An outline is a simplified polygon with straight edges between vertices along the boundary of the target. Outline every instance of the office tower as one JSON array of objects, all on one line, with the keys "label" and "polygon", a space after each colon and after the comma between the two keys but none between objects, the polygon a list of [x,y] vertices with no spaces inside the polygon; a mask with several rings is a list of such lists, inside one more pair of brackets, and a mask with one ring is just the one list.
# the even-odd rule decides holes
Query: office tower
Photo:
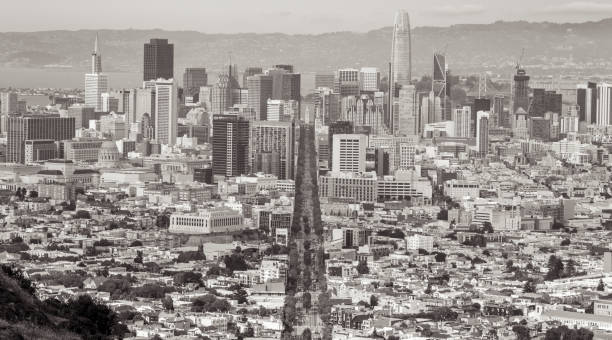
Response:
[{"label": "office tower", "polygon": [[371,67],[364,67],[360,69],[360,91],[369,92],[374,92],[379,90],[380,82],[380,74],[377,68]]},{"label": "office tower", "polygon": [[[280,179],[293,179],[294,173],[294,149],[295,145],[294,134],[295,127],[293,122],[255,121],[251,123],[249,142],[250,158],[252,172],[260,172],[269,167],[276,170],[270,174],[276,175]],[[279,167],[270,167],[267,162],[277,163]]]},{"label": "office tower", "polygon": [[367,136],[360,134],[333,134],[332,168],[332,172],[365,172],[365,164],[367,141]]},{"label": "office tower", "polygon": [[612,110],[612,84],[606,83],[601,83],[597,85],[597,99],[596,120],[596,124],[600,126],[607,126],[612,124],[612,118],[611,120]]},{"label": "office tower", "polygon": [[589,82],[583,85],[579,85],[577,89],[577,104],[579,107],[579,121],[584,122],[588,124],[593,124],[596,122],[597,102],[597,84],[593,82]]},{"label": "office tower", "polygon": [[213,174],[221,176],[237,176],[248,173],[249,153],[249,122],[238,115],[215,115],[213,118],[213,123],[212,152]]},{"label": "office tower", "polygon": [[127,127],[128,127],[137,121],[137,89],[123,89],[118,91],[118,111],[116,112],[124,113]]},{"label": "office tower", "polygon": [[267,99],[267,121],[291,121],[299,115],[298,108],[299,107],[297,101],[293,100],[281,100]]},{"label": "office tower", "polygon": [[140,130],[144,139],[152,139],[154,136],[154,126],[153,121],[150,114],[148,113],[143,113],[140,119]]},{"label": "office tower", "polygon": [[262,74],[258,74],[247,78],[248,96],[248,108],[255,110],[256,120],[267,120],[268,114],[267,115],[268,100],[273,97],[273,80],[271,76]]},{"label": "office tower", "polygon": [[[183,75],[183,97],[196,97],[199,96],[200,87],[207,86],[208,78],[206,68],[186,68]],[[197,98],[193,99],[197,101]]]},{"label": "office tower", "polygon": [[378,176],[385,176],[390,174],[390,156],[388,150],[381,148],[375,148],[375,171]]},{"label": "office tower", "polygon": [[410,22],[408,13],[402,10],[401,10],[396,13],[394,23],[391,54],[391,72],[390,87],[395,87],[395,91],[398,90],[397,86],[410,85],[412,77],[411,72],[411,37]]},{"label": "office tower", "polygon": [[471,119],[472,137],[475,137],[477,134],[476,130],[475,130],[477,126],[476,119],[477,121],[477,114],[479,111],[490,112],[491,108],[491,100],[487,98],[475,98],[471,109],[472,117]]},{"label": "office tower", "polygon": [[360,93],[360,87],[359,83],[360,75],[360,71],[356,69],[339,69],[337,72],[335,88],[335,92],[339,93],[341,98],[347,96],[358,96]]},{"label": "office tower", "polygon": [[449,101],[447,97],[447,91],[450,96],[450,88],[448,88],[446,57],[444,54],[436,52],[433,56],[433,68],[432,89],[435,95],[440,98],[442,114],[440,120],[446,120],[450,118],[450,105]]},{"label": "office tower", "polygon": [[336,134],[354,134],[354,127],[353,122],[349,121],[334,121],[329,124],[328,129],[328,140],[329,156],[328,163],[331,168],[332,163],[333,149],[333,136]]},{"label": "office tower", "polygon": [[247,89],[248,85],[248,77],[254,76],[263,73],[263,69],[260,67],[247,67],[244,72],[243,74],[242,83],[242,87]]},{"label": "office tower", "polygon": [[81,104],[75,104],[68,108],[67,116],[74,118],[75,124],[75,129],[88,128],[89,126],[89,121],[95,119],[95,112],[94,108],[85,106]]},{"label": "office tower", "polygon": [[334,88],[335,76],[334,74],[315,74],[315,88],[327,88],[332,89]]},{"label": "office tower", "polygon": [[151,119],[155,114],[155,109],[156,95],[154,85],[153,88],[143,89],[135,89],[136,97],[136,106],[134,118],[134,122],[140,122],[143,116],[146,112]]},{"label": "office tower", "polygon": [[508,114],[507,115],[508,112],[504,110],[504,102],[505,98],[504,95],[499,94],[494,96],[493,103],[493,112],[497,115],[499,124],[498,123],[499,127],[509,128],[510,126],[510,120]]},{"label": "office tower", "polygon": [[144,44],[143,81],[156,80],[160,78],[165,79],[170,79],[174,78],[173,70],[174,64],[174,45],[168,43],[168,39],[150,39],[150,42]]},{"label": "office tower", "polygon": [[554,91],[547,91],[544,89],[534,87],[528,113],[530,117],[543,117],[546,112],[552,112],[561,114],[562,109],[562,95],[558,94]]},{"label": "office tower", "polygon": [[525,139],[529,137],[529,122],[527,113],[522,107],[518,107],[520,108],[512,115],[511,114],[512,119],[512,123],[513,137],[518,138]]},{"label": "office tower", "polygon": [[488,153],[489,141],[489,112],[479,111],[477,114],[477,134],[476,138],[478,153],[480,157],[484,157]]},{"label": "office tower", "polygon": [[118,112],[119,106],[119,99],[114,97],[111,93],[106,92],[101,94],[102,104],[102,112]]},{"label": "office tower", "polygon": [[341,101],[341,112],[340,119],[343,121],[348,121],[353,122],[353,126],[357,129],[361,129],[364,131],[368,131],[369,134],[381,134],[385,132],[384,129],[383,119],[384,113],[384,93],[380,92],[376,92],[368,94],[363,94],[359,96],[351,96],[343,97]]},{"label": "office tower", "polygon": [[108,79],[106,75],[102,73],[101,54],[99,53],[98,40],[97,34],[94,45],[94,51],[92,52],[91,69],[90,73],[85,74],[85,105],[93,108],[97,111],[103,111],[101,94],[108,92]]},{"label": "office tower", "polygon": [[200,87],[198,99],[200,104],[204,110],[208,112],[212,110],[212,104],[211,100],[212,96],[212,86],[202,86],[204,87]]},{"label": "office tower", "polygon": [[7,120],[7,144],[6,161],[10,163],[24,163],[26,158],[25,151],[25,141],[45,140],[58,141],[73,139],[75,135],[75,118],[63,117],[47,114],[49,115],[37,115],[17,117],[9,117]]},{"label": "office tower", "polygon": [[399,164],[398,169],[401,170],[405,170],[414,169],[415,164],[416,146],[414,142],[410,142],[398,141],[396,147],[397,159],[399,160]]},{"label": "office tower", "polygon": [[458,108],[454,110],[454,114],[453,119],[455,126],[455,137],[466,137],[464,138],[472,137],[471,132],[471,110],[470,106],[465,106],[462,108]]},{"label": "office tower", "polygon": [[513,87],[512,110],[511,114],[515,114],[518,109],[521,108],[526,111],[529,109],[529,82],[530,78],[527,74],[525,70],[519,67],[513,79],[514,81]]},{"label": "office tower", "polygon": [[551,139],[551,120],[544,117],[529,117],[529,138],[549,142]]},{"label": "office tower", "polygon": [[397,136],[403,136],[416,135],[419,133],[418,110],[417,95],[415,85],[404,85],[399,91],[399,96],[398,100],[399,104],[396,117],[398,118],[397,130],[393,132]]},{"label": "office tower", "polygon": [[5,115],[10,114],[17,113],[18,96],[17,93],[11,92],[3,92],[1,93],[0,94],[0,114]]},{"label": "office tower", "polygon": [[421,122],[420,120],[421,132],[425,131],[424,130],[424,126],[428,124],[438,122],[442,120],[442,111],[440,98],[436,96],[433,91],[430,91],[428,95],[421,97]]},{"label": "office tower", "polygon": [[341,108],[341,103],[340,94],[333,92],[332,88],[322,87],[317,87],[314,91],[314,99],[313,97],[314,104],[315,116],[323,122],[323,124],[328,125],[332,122],[340,120]]},{"label": "office tower", "polygon": [[217,83],[213,87],[211,93],[211,105],[212,107],[211,112],[214,114],[221,114],[231,106],[231,92],[230,77],[226,74],[221,74],[218,78]]},{"label": "office tower", "polygon": [[173,79],[166,80],[164,79],[159,79],[156,81],[155,88],[156,96],[154,126],[155,139],[161,144],[172,146],[176,143],[178,115],[178,107],[177,103],[178,99],[177,88]]},{"label": "office tower", "polygon": [[105,115],[101,116],[99,120],[99,131],[103,134],[105,138],[108,138],[112,140],[119,140],[127,137],[127,129],[125,121],[123,116],[115,113]]}]

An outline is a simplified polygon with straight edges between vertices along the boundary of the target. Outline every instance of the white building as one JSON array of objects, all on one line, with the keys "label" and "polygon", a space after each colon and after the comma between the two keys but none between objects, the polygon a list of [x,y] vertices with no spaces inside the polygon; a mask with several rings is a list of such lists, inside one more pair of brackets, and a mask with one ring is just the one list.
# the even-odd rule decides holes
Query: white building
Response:
[{"label": "white building", "polygon": [[178,99],[176,86],[173,79],[168,80],[162,79],[155,80],[155,112],[155,137],[159,143],[171,146],[175,144],[177,135],[178,110],[177,103]]},{"label": "white building", "polygon": [[366,164],[366,156],[367,136],[360,134],[337,134],[333,136],[332,172],[364,172]]},{"label": "white building", "polygon": [[363,91],[373,92],[378,91],[379,87],[380,79],[380,74],[377,68],[371,67],[364,67],[360,69],[360,90]]},{"label": "white building", "polygon": [[420,234],[416,234],[411,236],[406,237],[406,246],[407,250],[413,250],[418,251],[419,249],[423,249],[429,252],[433,251],[434,240],[433,236]]},{"label": "white building", "polygon": [[455,137],[471,137],[471,125],[470,127],[471,119],[471,108],[468,106],[464,106],[463,108],[459,108],[455,109],[453,119],[455,126]]},{"label": "white building", "polygon": [[7,114],[16,113],[17,111],[18,96],[16,93],[12,92],[4,92],[0,93],[0,114],[6,115]]},{"label": "white building", "polygon": [[394,133],[399,136],[403,136],[418,135],[418,107],[417,103],[418,101],[415,85],[408,85],[402,87],[399,92],[398,107],[397,113],[399,125],[397,129],[395,129]]},{"label": "white building", "polygon": [[101,94],[107,92],[108,92],[108,76],[102,73],[101,60],[101,56],[98,50],[98,37],[96,36],[92,58],[91,73],[87,73],[85,76],[85,106],[95,108],[96,111],[103,111]]},{"label": "white building", "polygon": [[596,120],[596,124],[600,126],[607,126],[611,124],[612,104],[612,84],[605,83],[597,84],[597,101]]},{"label": "white building", "polygon": [[215,208],[203,210],[196,214],[183,214],[179,213],[171,215],[170,220],[169,232],[173,233],[192,234],[200,234],[223,233],[238,231],[245,228],[242,215],[237,211],[227,208]]}]

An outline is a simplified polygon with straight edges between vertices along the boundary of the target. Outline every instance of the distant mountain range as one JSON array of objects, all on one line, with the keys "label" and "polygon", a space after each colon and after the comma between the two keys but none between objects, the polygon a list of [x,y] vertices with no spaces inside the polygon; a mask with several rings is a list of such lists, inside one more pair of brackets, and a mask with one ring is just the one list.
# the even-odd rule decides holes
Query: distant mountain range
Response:
[{"label": "distant mountain range", "polygon": [[[331,72],[341,67],[377,66],[385,74],[390,52],[392,28],[386,27],[365,33],[339,32],[314,35],[262,34],[209,34],[192,31],[136,30],[99,30],[104,68],[108,71],[141,71],[143,44],[151,38],[168,38],[175,46],[175,73],[182,74],[183,67],[204,66],[216,74],[230,59],[242,69],[248,66],[268,66],[279,63],[294,64],[297,70],[304,73]],[[497,22],[490,24],[464,24],[447,27],[417,27],[413,29],[413,75],[431,74],[433,49],[446,51],[449,68],[457,75],[488,71],[509,75],[524,47],[526,53],[523,62],[531,74],[547,74],[576,72],[582,74],[612,73],[612,18],[600,21],[571,24],[512,22]],[[50,31],[19,33],[0,33],[0,67],[68,67],[85,70],[89,67],[90,56],[96,31],[90,30],[73,31]]]}]

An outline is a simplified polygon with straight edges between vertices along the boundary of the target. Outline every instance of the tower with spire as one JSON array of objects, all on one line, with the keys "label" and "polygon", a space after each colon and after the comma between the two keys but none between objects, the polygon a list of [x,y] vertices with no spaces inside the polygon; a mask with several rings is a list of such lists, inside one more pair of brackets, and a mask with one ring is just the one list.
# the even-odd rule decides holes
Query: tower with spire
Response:
[{"label": "tower with spire", "polygon": [[102,94],[108,92],[108,79],[106,74],[102,73],[102,65],[101,56],[99,48],[99,38],[97,33],[96,35],[94,45],[94,49],[91,55],[91,66],[90,73],[85,74],[85,107],[92,107],[97,111],[103,111]]}]

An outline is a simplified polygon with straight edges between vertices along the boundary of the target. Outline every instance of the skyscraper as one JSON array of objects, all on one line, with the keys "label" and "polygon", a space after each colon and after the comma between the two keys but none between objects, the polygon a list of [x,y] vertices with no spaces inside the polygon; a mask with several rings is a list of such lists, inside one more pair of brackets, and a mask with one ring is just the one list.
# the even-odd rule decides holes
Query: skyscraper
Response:
[{"label": "skyscraper", "polygon": [[504,109],[504,102],[505,98],[503,94],[498,94],[494,96],[493,108],[493,112],[497,115],[498,119],[499,127],[503,127],[508,128],[510,127],[510,120],[506,113]]},{"label": "skyscraper", "polygon": [[221,176],[237,176],[248,173],[249,155],[249,122],[238,115],[215,115],[213,118],[213,123],[212,152],[213,174]]},{"label": "skyscraper", "polygon": [[207,73],[206,68],[186,68],[183,75],[183,97],[190,97],[199,96],[200,87],[207,86],[208,77]]},{"label": "skyscraper", "polygon": [[156,110],[154,119],[155,125],[154,130],[155,138],[159,143],[172,146],[176,143],[177,132],[178,110],[177,102],[178,98],[177,89],[173,79],[166,80],[164,79],[159,79],[155,82],[156,102],[155,106]]},{"label": "skyscraper", "polygon": [[267,101],[272,98],[273,93],[273,80],[271,76],[262,74],[258,74],[247,78],[248,98],[248,107],[254,110],[256,115],[256,120],[267,120]]},{"label": "skyscraper", "polygon": [[85,74],[85,106],[92,107],[97,111],[103,111],[102,98],[102,93],[108,92],[108,79],[106,75],[102,73],[101,55],[99,52],[98,37],[96,34],[93,53],[92,51],[91,68],[91,73]]},{"label": "skyscraper", "polygon": [[394,131],[396,136],[403,136],[416,135],[419,131],[417,93],[414,85],[404,85],[399,91],[399,99],[398,97],[399,104],[396,116],[398,120],[398,129]]},{"label": "skyscraper", "polygon": [[471,110],[470,106],[465,106],[462,108],[456,108],[454,112],[453,120],[455,125],[455,137],[471,137]]},{"label": "skyscraper", "polygon": [[370,92],[374,92],[379,90],[380,80],[380,73],[377,68],[373,67],[364,67],[360,69],[360,91]]},{"label": "skyscraper", "polygon": [[487,112],[479,111],[477,114],[477,134],[476,138],[478,153],[480,157],[484,157],[488,153],[489,139],[489,113]]},{"label": "skyscraper", "polygon": [[17,93],[11,92],[4,92],[0,93],[0,114],[5,115],[11,114],[17,112],[17,107],[18,97]]},{"label": "skyscraper", "polygon": [[221,114],[232,105],[231,102],[231,90],[230,77],[226,74],[221,74],[218,78],[217,82],[213,87],[211,91],[211,104],[212,108],[211,110],[213,114]]},{"label": "skyscraper", "polygon": [[367,136],[362,134],[334,134],[333,139],[332,168],[332,172],[365,172],[366,158]]},{"label": "skyscraper", "polygon": [[606,83],[597,84],[597,101],[596,120],[596,124],[600,126],[607,126],[612,124],[612,84]]},{"label": "skyscraper", "polygon": [[527,74],[525,70],[519,67],[514,77],[512,105],[512,110],[511,114],[515,114],[519,107],[524,109],[522,110],[528,111],[529,105],[529,82],[530,78]]},{"label": "skyscraper", "polygon": [[360,93],[360,71],[356,69],[350,69],[339,69],[336,74],[335,92],[339,93],[341,97],[352,96],[358,96]]},{"label": "skyscraper", "polygon": [[391,54],[391,80],[389,84],[402,86],[403,85],[409,85],[412,79],[411,68],[411,34],[409,14],[403,10],[401,10],[396,13],[394,23]]},{"label": "skyscraper", "polygon": [[248,87],[248,77],[249,77],[263,73],[263,69],[260,67],[247,67],[244,72],[243,74],[242,85],[243,89]]},{"label": "skyscraper", "polygon": [[334,121],[329,124],[328,131],[328,140],[329,154],[328,165],[330,168],[332,164],[333,148],[333,136],[336,134],[354,134],[354,124],[350,121]]},{"label": "skyscraper", "polygon": [[315,88],[325,87],[328,88],[333,89],[334,86],[335,76],[334,74],[315,74]]},{"label": "skyscraper", "polygon": [[597,84],[593,82],[589,82],[583,85],[579,85],[577,89],[577,104],[579,107],[579,121],[584,122],[588,124],[592,124],[596,122],[597,98]]},{"label": "skyscraper", "polygon": [[175,76],[173,75],[174,59],[174,44],[168,44],[168,39],[150,39],[150,42],[144,44],[143,80],[145,81],[156,80],[160,78],[165,79],[171,79]]},{"label": "skyscraper", "polygon": [[295,145],[294,134],[294,122],[289,122],[256,121],[251,123],[250,132],[250,144],[249,148],[250,154],[251,168],[253,172],[258,172],[263,170],[265,164],[260,160],[267,158],[257,156],[265,155],[269,155],[268,159],[273,158],[279,165],[275,173],[271,173],[281,179],[293,179],[294,173],[294,149]]},{"label": "skyscraper", "polygon": [[25,145],[26,141],[39,141],[43,140],[54,141],[68,140],[74,138],[75,134],[75,119],[71,117],[60,117],[56,115],[46,114],[48,115],[37,115],[8,118],[7,129],[7,146],[6,161],[10,163],[24,163],[26,158],[25,151]]}]

